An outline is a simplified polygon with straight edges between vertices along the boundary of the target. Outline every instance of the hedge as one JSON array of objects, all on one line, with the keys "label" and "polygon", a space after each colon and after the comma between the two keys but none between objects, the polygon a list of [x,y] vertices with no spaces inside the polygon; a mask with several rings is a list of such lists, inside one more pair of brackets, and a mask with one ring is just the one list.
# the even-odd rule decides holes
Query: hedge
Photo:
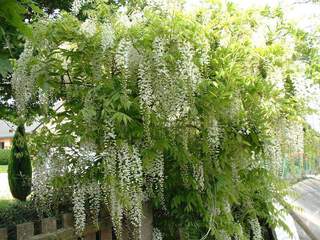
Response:
[{"label": "hedge", "polygon": [[10,158],[10,149],[0,149],[0,165],[8,165],[8,162]]}]

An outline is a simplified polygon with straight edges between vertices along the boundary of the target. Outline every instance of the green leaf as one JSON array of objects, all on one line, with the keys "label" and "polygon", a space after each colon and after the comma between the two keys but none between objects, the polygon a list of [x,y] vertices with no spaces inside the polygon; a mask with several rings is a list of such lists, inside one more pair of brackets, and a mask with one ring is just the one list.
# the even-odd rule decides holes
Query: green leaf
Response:
[{"label": "green leaf", "polygon": [[27,9],[23,7],[20,3],[14,0],[0,0],[0,16],[5,18],[7,22],[18,29],[24,34],[28,36],[32,35],[31,34],[31,30],[29,26],[25,24],[23,20],[24,16],[27,12]]},{"label": "green leaf", "polygon": [[0,58],[0,75],[3,75],[1,76],[6,77],[9,72],[12,72],[12,67],[10,63],[9,59],[4,58]]},{"label": "green leaf", "polygon": [[126,127],[129,121],[130,123],[132,120],[132,118],[126,114],[121,112],[116,112],[112,117],[113,120],[119,123],[123,123]]}]

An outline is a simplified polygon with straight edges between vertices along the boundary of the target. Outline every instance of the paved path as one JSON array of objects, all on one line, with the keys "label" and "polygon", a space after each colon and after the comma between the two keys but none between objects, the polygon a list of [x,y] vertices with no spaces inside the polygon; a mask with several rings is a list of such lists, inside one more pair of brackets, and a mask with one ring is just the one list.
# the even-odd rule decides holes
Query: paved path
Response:
[{"label": "paved path", "polygon": [[[282,216],[282,220],[286,223],[294,235],[290,237],[282,228],[278,227],[275,230],[278,240],[320,240],[320,177],[314,176],[309,176],[308,178],[301,181],[297,183],[292,186],[292,190],[296,193],[296,196],[289,198],[288,196],[287,200],[290,204],[294,206],[293,212],[290,215],[286,214]],[[281,207],[276,205],[279,210]]]},{"label": "paved path", "polygon": [[12,199],[12,197],[9,187],[7,173],[0,173],[0,200],[3,199]]},{"label": "paved path", "polygon": [[[301,240],[301,238],[299,238],[298,230],[292,217],[288,214],[285,214],[281,216],[282,221],[284,221],[287,225],[292,233],[292,236],[291,236],[281,227],[280,226],[275,228],[275,230],[274,230],[277,237],[277,240]],[[281,208],[281,206],[277,205],[276,204],[276,207],[279,211]]]},{"label": "paved path", "polygon": [[[302,181],[294,185],[293,190],[299,195],[293,200],[292,204],[297,208],[294,211],[297,216],[304,226],[305,225],[316,238],[316,239],[320,239],[320,179],[315,177],[313,178],[309,178]],[[303,239],[305,238],[300,238]]]}]

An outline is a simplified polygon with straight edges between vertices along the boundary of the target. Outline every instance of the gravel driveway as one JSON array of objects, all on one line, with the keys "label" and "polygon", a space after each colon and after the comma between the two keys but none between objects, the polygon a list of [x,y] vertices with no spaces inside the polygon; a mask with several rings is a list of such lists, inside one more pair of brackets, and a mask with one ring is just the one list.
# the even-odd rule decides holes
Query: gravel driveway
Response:
[{"label": "gravel driveway", "polygon": [[12,199],[12,197],[9,187],[7,173],[0,173],[0,199]]}]

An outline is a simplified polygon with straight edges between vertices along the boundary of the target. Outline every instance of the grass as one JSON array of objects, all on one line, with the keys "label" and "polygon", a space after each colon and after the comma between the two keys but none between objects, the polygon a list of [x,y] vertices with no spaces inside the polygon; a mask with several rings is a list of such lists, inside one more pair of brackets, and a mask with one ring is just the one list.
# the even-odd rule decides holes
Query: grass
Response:
[{"label": "grass", "polygon": [[6,208],[11,205],[14,201],[13,199],[0,199],[0,209]]},{"label": "grass", "polygon": [[0,165],[0,173],[7,173],[7,171],[8,165]]}]

